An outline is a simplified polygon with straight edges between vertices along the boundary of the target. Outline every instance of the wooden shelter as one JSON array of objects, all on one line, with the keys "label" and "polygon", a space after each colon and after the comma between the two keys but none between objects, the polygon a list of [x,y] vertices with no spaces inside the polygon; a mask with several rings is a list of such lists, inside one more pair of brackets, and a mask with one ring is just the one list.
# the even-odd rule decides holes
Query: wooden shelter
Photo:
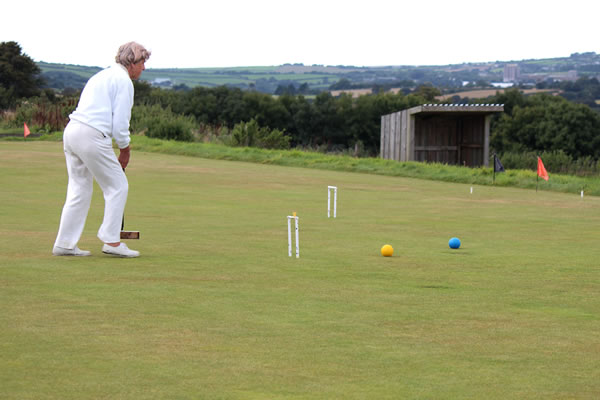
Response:
[{"label": "wooden shelter", "polygon": [[472,167],[489,166],[489,144],[491,116],[495,113],[504,111],[504,104],[475,104],[471,105],[453,104],[426,104],[390,114],[381,116],[381,137],[380,152],[381,158],[402,161],[436,162],[454,165],[463,165]]}]

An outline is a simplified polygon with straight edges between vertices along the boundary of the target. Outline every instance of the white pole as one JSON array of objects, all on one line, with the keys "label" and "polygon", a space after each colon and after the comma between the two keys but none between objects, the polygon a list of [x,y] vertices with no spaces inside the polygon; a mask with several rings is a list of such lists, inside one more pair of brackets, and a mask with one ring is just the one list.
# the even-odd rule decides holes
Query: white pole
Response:
[{"label": "white pole", "polygon": [[292,244],[291,227],[291,223],[290,216],[287,217],[288,233],[288,256],[291,257],[292,255]]},{"label": "white pole", "polygon": [[470,191],[471,195],[473,192],[473,188],[471,185]]},{"label": "white pole", "polygon": [[334,213],[333,215],[335,219],[337,215],[337,187],[335,186],[328,186],[327,190],[328,192],[328,196],[327,215],[329,219],[331,215],[330,208],[331,210],[331,190],[335,191],[334,192],[334,197],[333,201],[334,203],[333,207],[334,209]]},{"label": "white pole", "polygon": [[337,212],[337,187],[335,187],[334,190],[334,218],[336,218]]},{"label": "white pole", "polygon": [[294,217],[295,221],[295,231],[296,249],[296,258],[299,258],[299,226],[298,217]]},{"label": "white pole", "polygon": [[584,198],[584,192],[582,189],[581,194],[581,198]]},{"label": "white pole", "polygon": [[292,241],[291,224],[291,220],[294,219],[295,221],[295,230],[296,252],[296,258],[299,258],[299,225],[298,221],[299,217],[295,216],[287,216],[288,230],[288,256],[292,258]]}]

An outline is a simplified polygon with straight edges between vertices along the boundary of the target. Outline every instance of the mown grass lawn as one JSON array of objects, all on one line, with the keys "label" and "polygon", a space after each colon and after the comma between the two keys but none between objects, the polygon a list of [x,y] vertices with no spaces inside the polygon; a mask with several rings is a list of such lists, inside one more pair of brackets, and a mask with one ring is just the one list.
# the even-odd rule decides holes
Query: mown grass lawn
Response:
[{"label": "mown grass lawn", "polygon": [[[101,221],[103,202],[97,186],[80,247],[94,252],[87,258],[52,257],[51,252],[66,191],[66,171],[60,142],[0,142],[0,398],[13,399],[366,399],[508,399],[595,399],[600,397],[600,280],[599,253],[600,199],[596,197],[477,185],[457,184],[393,177],[215,160],[134,151],[128,173],[130,187],[125,228],[141,231],[142,240],[128,243],[143,254],[139,259],[117,259],[103,255],[95,235]],[[288,258],[286,216],[296,211],[300,219],[300,259]],[[327,185],[338,185],[338,219],[327,218]],[[380,257],[379,248],[389,242],[395,249],[393,258]],[[449,250],[447,242],[454,235],[463,241],[460,250]]]}]

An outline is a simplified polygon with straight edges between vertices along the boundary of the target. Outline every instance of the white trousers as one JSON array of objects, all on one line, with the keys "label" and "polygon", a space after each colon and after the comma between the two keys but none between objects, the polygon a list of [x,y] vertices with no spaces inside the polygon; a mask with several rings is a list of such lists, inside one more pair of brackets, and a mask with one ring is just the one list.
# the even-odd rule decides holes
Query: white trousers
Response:
[{"label": "white trousers", "polygon": [[76,121],[70,121],[65,129],[63,136],[64,147],[68,176],[68,184],[66,200],[62,212],[58,234],[54,245],[66,249],[73,249],[77,244],[83,231],[90,205],[93,189],[93,178],[97,181],[104,194],[105,206],[103,222],[97,234],[98,238],[105,243],[113,243],[120,242],[120,233],[123,215],[128,193],[128,182],[112,147],[112,138],[105,136],[99,131],[91,127]]}]

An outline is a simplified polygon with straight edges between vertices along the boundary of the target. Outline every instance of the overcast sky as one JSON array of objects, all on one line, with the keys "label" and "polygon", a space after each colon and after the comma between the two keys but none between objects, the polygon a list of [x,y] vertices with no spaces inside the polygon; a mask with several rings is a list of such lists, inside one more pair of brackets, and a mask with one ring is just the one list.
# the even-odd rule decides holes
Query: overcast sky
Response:
[{"label": "overcast sky", "polygon": [[33,60],[37,61],[105,67],[112,63],[118,47],[128,41],[138,41],[153,52],[146,68],[232,67],[237,66],[269,66],[290,63],[367,66],[396,65],[440,65],[479,62],[565,57],[576,52],[600,52],[600,2],[596,0],[509,0],[497,1],[473,0],[414,0],[410,1],[392,0],[345,1],[313,0],[290,1],[284,0],[147,1],[107,0],[91,2],[81,0],[13,1],[1,6],[0,41],[16,41]]}]

